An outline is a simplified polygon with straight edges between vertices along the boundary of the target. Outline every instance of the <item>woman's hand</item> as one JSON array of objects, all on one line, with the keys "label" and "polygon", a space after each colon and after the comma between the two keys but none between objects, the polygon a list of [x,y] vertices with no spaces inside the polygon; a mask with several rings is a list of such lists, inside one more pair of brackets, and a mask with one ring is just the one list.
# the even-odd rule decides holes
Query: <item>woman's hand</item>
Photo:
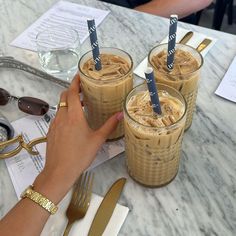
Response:
[{"label": "woman's hand", "polygon": [[[46,161],[44,170],[42,172],[36,180],[34,184],[36,188],[42,188],[41,185],[45,185],[48,180],[50,180],[51,185],[56,185],[65,186],[59,194],[60,195],[64,195],[69,189],[82,172],[88,168],[94,159],[98,150],[108,137],[115,129],[118,123],[123,117],[122,113],[118,113],[114,115],[99,129],[95,131],[88,126],[81,104],[79,94],[79,76],[76,76],[72,82],[70,88],[61,94],[60,102],[66,102],[69,106],[59,108],[55,118],[51,123],[47,137]],[[56,201],[61,199],[57,198]]]},{"label": "woman's hand", "polygon": [[[107,137],[116,127],[118,123],[122,118],[122,113],[118,113],[111,117],[99,130],[95,131],[91,130],[86,122],[80,101],[79,94],[79,77],[77,76],[73,81],[69,89],[61,94],[61,102],[66,102],[69,107],[61,107],[57,113],[55,118],[51,124],[47,137],[46,163],[43,171],[39,174],[34,183],[34,190],[40,193],[56,204],[60,201],[72,186],[81,173],[88,168],[91,163],[94,159],[98,150]],[[27,236],[40,234],[49,216],[48,212],[40,206],[27,198],[24,198],[16,204],[16,205],[0,222],[0,235],[10,236],[13,235],[23,235]]]}]

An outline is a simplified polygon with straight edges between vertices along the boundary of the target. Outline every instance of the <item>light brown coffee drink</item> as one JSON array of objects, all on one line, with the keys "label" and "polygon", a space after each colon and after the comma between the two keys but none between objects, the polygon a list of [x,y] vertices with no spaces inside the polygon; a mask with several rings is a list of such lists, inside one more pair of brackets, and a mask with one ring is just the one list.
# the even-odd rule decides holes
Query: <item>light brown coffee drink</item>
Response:
[{"label": "light brown coffee drink", "polygon": [[182,95],[176,90],[166,85],[161,84],[157,84],[159,97],[162,112],[161,116],[154,113],[151,105],[149,93],[145,84],[143,84],[133,89],[126,98],[124,110],[125,136],[125,145],[127,165],[130,176],[143,185],[155,187],[164,185],[170,182],[176,175],[179,167],[180,153],[186,118],[186,104]]},{"label": "light brown coffee drink", "polygon": [[186,100],[187,104],[187,119],[185,129],[188,129],[191,125],[196,102],[197,93],[198,87],[198,82],[200,78],[200,69],[203,63],[203,59],[200,53],[195,49],[189,46],[180,44],[176,44],[176,49],[174,63],[174,67],[172,71],[168,70],[167,65],[167,44],[162,44],[153,48],[150,52],[148,58],[149,65],[153,67],[156,81],[162,83],[169,85],[175,88],[182,93]]},{"label": "light brown coffee drink", "polygon": [[[91,51],[82,56],[79,62],[79,70],[81,79],[81,83],[84,99],[83,97],[85,113],[89,124],[92,129],[96,129],[103,125],[110,116],[122,110],[123,101],[128,93],[133,87],[133,65],[132,58],[125,52],[119,49],[113,48],[100,48],[102,69],[100,71],[96,71]],[[110,140],[119,138],[124,135],[123,122],[120,122],[117,128],[109,138]]]},{"label": "light brown coffee drink", "polygon": [[126,60],[121,57],[117,55],[105,54],[101,54],[100,56],[102,65],[102,69],[98,71],[95,68],[94,60],[92,58],[83,64],[82,70],[86,75],[98,80],[110,80],[119,78],[124,76],[129,72],[130,68],[130,66]]}]

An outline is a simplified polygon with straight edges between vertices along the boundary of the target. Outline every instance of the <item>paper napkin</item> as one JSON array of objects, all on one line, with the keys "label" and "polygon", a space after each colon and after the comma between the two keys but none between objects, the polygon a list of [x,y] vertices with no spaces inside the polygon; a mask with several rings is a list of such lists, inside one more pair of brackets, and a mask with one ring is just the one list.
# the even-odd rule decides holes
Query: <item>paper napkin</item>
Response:
[{"label": "paper napkin", "polygon": [[[62,236],[66,227],[67,223],[67,219],[65,213],[70,201],[72,192],[71,190],[66,196],[59,205],[59,208],[56,214],[51,216],[45,226],[40,236]],[[92,194],[91,202],[88,210],[84,218],[74,223],[69,235],[72,236],[87,236],[92,222],[95,215],[99,206],[103,199],[103,198],[95,194]],[[116,236],[125,220],[129,211],[129,208],[121,205],[117,204],[115,208],[112,216],[102,236]]]},{"label": "paper napkin", "polygon": [[231,101],[236,102],[236,55],[235,57],[227,71],[219,86],[215,92],[215,94],[216,94]]},{"label": "paper napkin", "polygon": [[[213,46],[216,43],[217,39],[210,37],[200,33],[194,32],[192,33],[194,33],[190,40],[185,44],[193,47],[195,48],[206,38],[211,39],[212,41],[201,53],[203,57],[207,54],[207,53]],[[148,62],[147,56],[136,68],[134,71],[135,74],[142,78],[145,78],[144,72],[146,69]],[[191,30],[188,30],[181,28],[178,27],[177,30],[176,38],[176,42],[178,42],[183,38],[186,33],[190,31]],[[168,41],[168,35],[167,37],[163,39],[161,43],[167,43]]]}]

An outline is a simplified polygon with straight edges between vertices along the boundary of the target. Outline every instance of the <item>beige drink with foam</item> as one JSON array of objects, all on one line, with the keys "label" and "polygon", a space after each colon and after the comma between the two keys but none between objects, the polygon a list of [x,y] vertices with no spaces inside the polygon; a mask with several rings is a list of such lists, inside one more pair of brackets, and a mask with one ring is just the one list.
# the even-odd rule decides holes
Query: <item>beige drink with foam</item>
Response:
[{"label": "beige drink with foam", "polygon": [[[82,56],[79,62],[79,70],[81,79],[81,83],[84,99],[84,107],[88,122],[92,129],[96,129],[103,125],[110,116],[117,112],[122,111],[122,108],[124,100],[129,91],[133,88],[133,64],[132,59],[129,54],[119,49],[113,48],[101,48],[100,50],[101,56],[102,70],[98,71],[95,70],[95,66],[92,57],[92,53],[91,51]],[[121,137],[124,135],[123,122],[120,122],[117,128],[109,138],[110,139],[116,139]]]},{"label": "beige drink with foam", "polygon": [[187,117],[185,129],[189,128],[191,125],[196,102],[198,86],[198,82],[200,78],[200,69],[203,63],[203,59],[200,53],[195,49],[189,46],[180,44],[176,44],[176,50],[173,70],[169,71],[166,64],[167,60],[167,44],[162,44],[153,48],[150,52],[148,58],[149,65],[153,67],[154,72],[156,81],[162,83],[169,85],[177,89],[185,97],[187,104]]},{"label": "beige drink with foam", "polygon": [[151,105],[149,93],[146,84],[144,84],[134,88],[127,97],[125,102],[124,113],[125,137],[125,146],[127,165],[129,174],[138,182],[144,185],[151,186],[161,186],[170,182],[176,175],[179,167],[180,153],[186,118],[186,105],[185,100],[181,94],[176,90],[166,85],[161,84],[157,84],[160,103],[162,111],[162,115],[155,115]]}]

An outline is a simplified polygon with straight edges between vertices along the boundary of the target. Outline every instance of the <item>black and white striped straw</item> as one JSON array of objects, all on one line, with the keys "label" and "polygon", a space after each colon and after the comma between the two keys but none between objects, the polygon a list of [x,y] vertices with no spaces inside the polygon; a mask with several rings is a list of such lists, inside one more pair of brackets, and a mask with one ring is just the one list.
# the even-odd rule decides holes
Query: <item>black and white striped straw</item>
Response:
[{"label": "black and white striped straw", "polygon": [[171,15],[170,18],[169,34],[168,43],[167,61],[167,66],[168,70],[172,70],[174,66],[174,58],[175,52],[176,38],[177,24],[178,20],[178,16],[176,15]]},{"label": "black and white striped straw", "polygon": [[156,113],[160,115],[162,114],[159,98],[158,94],[155,80],[153,70],[151,67],[148,67],[145,72],[145,75],[148,88],[152,105],[152,106],[154,113]]},{"label": "black and white striped straw", "polygon": [[93,19],[91,20],[87,20],[87,22],[89,33],[91,46],[92,50],[93,58],[95,65],[95,69],[98,71],[102,69],[100,54],[98,42],[96,30],[95,20]]}]

